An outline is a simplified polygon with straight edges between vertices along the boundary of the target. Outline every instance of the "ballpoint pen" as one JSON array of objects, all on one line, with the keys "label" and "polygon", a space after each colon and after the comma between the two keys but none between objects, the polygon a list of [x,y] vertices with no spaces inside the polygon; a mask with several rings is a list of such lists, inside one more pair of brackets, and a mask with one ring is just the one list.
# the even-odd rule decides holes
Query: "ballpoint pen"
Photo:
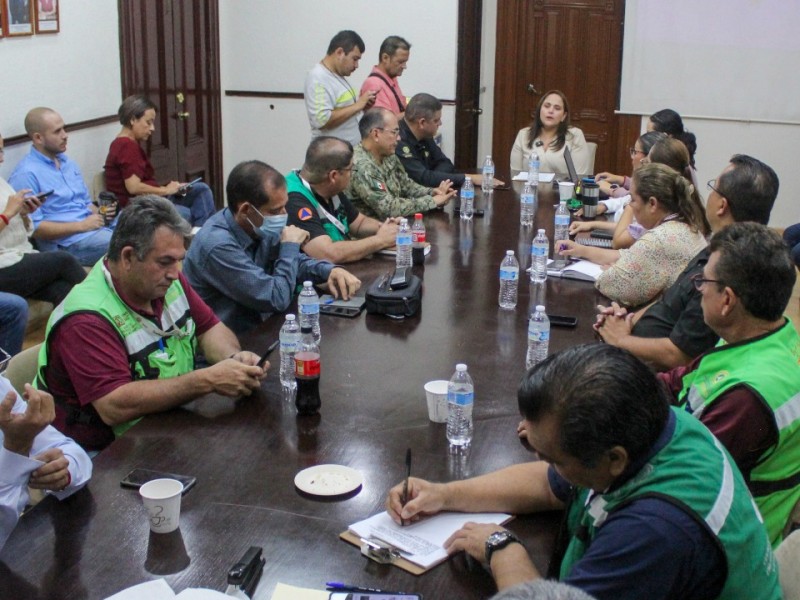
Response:
[{"label": "ballpoint pen", "polygon": [[[404,507],[408,501],[408,489],[409,481],[411,470],[411,448],[408,448],[407,450],[405,462],[406,464],[406,476],[403,487],[403,491],[401,500]],[[405,526],[405,520],[401,518],[401,525]]]},{"label": "ballpoint pen", "polygon": [[334,581],[330,582],[326,582],[326,591],[349,592],[374,593],[382,594],[405,595],[407,593],[400,591],[391,591],[373,588],[357,586]]}]

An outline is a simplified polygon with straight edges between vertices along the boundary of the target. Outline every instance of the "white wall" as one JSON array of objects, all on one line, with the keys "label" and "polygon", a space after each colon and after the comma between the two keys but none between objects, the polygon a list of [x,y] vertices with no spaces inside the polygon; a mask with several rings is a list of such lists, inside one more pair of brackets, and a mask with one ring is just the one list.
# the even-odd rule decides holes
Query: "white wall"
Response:
[{"label": "white wall", "polygon": [[[334,4],[310,0],[239,0],[235,2],[220,2],[221,80],[223,90],[241,90],[302,93],[306,72],[324,56],[330,39],[341,29],[356,30],[365,41],[366,51],[357,70],[349,79],[357,91],[375,63],[381,41],[389,35],[401,35],[412,44],[408,68],[400,79],[401,88],[407,96],[424,91],[445,99],[455,99],[457,36],[457,0],[407,0],[401,5],[385,0],[339,0]],[[301,165],[311,135],[303,100],[223,97],[223,168],[226,175],[239,161],[258,158],[285,172]],[[443,113],[443,149],[452,157],[454,147],[455,116],[454,106],[445,106]],[[410,17],[395,20],[394,14]]]},{"label": "white wall", "polygon": [[[23,119],[28,110],[36,106],[48,106],[58,111],[67,123],[82,121],[115,114],[120,103],[121,89],[117,3],[107,0],[82,0],[78,2],[60,2],[60,33],[0,39],[0,132],[6,138],[24,133]],[[80,166],[89,185],[93,173],[102,168],[109,145],[118,129],[115,124],[75,132],[70,135],[67,152]],[[8,148],[4,164],[0,166],[0,176],[8,178],[17,162],[29,150],[29,143]]]}]

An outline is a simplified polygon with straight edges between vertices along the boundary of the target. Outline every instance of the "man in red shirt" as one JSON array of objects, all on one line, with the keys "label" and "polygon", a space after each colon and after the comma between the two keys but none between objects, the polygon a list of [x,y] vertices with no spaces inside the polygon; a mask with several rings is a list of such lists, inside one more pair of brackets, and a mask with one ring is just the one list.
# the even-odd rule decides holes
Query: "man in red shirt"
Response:
[{"label": "man in red shirt", "polygon": [[[89,450],[101,450],[146,414],[167,410],[211,392],[233,397],[248,395],[259,387],[268,367],[260,368],[255,354],[241,350],[236,336],[220,321],[187,282],[179,269],[189,228],[170,201],[151,195],[135,198],[121,214],[105,260],[96,266],[81,285],[76,286],[49,319],[45,343],[40,354],[38,383],[56,398],[56,427]],[[199,349],[212,366],[194,370],[194,352]]]}]

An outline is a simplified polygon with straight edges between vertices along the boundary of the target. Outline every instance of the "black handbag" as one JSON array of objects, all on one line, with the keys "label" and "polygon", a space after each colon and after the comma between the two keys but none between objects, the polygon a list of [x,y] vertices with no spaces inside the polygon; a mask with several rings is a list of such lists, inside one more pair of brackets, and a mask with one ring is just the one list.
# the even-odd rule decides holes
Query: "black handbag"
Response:
[{"label": "black handbag", "polygon": [[371,284],[365,295],[366,301],[366,310],[368,314],[375,314],[384,315],[397,319],[401,319],[412,316],[418,312],[421,306],[422,282],[420,278],[406,271],[402,287],[390,285],[393,279],[393,273],[389,273],[379,278]]}]

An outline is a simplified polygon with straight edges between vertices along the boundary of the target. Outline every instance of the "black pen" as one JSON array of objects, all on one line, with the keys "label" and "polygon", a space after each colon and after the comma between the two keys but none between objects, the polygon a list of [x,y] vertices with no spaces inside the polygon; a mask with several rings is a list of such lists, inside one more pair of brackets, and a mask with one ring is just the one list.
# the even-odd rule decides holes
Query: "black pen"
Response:
[{"label": "black pen", "polygon": [[270,353],[277,347],[279,343],[279,339],[277,339],[269,346],[265,352],[261,357],[256,366],[263,367]]},{"label": "black pen", "polygon": [[326,591],[346,592],[367,593],[387,594],[394,595],[408,595],[404,592],[398,591],[391,591],[374,588],[355,586],[346,584],[339,582],[326,582]]},{"label": "black pen", "polygon": [[[407,450],[405,462],[406,462],[406,476],[403,487],[403,491],[401,500],[404,507],[408,501],[408,490],[409,480],[411,472],[411,448],[408,448]],[[401,518],[401,526],[405,526],[405,520]]]}]

